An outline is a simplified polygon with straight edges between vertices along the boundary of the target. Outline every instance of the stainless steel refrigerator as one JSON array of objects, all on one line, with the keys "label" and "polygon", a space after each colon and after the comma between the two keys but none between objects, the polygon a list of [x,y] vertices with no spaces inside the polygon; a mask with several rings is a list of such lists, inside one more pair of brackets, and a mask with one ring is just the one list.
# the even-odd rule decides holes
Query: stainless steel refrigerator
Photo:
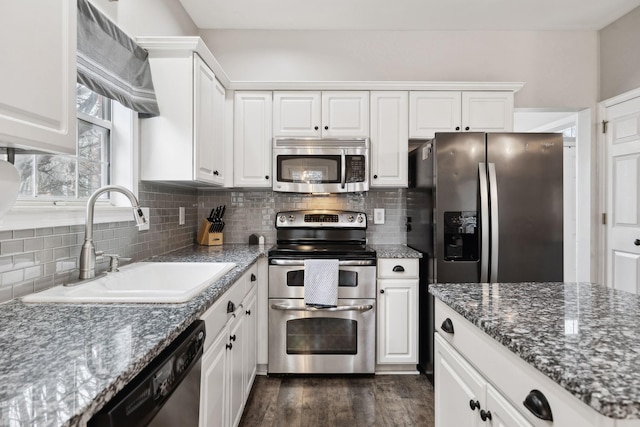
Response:
[{"label": "stainless steel refrigerator", "polygon": [[428,283],[507,282],[534,282],[563,281],[563,140],[561,134],[549,133],[437,133],[434,139],[422,142],[409,156],[409,189],[407,193],[407,245],[422,252],[420,294],[420,368],[428,374],[433,370],[433,300],[427,292]]}]

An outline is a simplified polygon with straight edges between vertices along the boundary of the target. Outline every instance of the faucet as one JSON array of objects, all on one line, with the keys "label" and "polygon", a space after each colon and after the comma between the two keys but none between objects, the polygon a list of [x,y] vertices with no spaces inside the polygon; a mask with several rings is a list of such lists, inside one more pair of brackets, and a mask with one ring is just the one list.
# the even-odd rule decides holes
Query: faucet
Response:
[{"label": "faucet", "polygon": [[100,188],[91,195],[87,203],[85,229],[85,238],[82,246],[79,260],[80,268],[79,280],[95,278],[96,255],[102,255],[102,252],[96,253],[93,241],[93,225],[95,204],[99,196],[105,192],[114,191],[124,194],[130,201],[133,208],[133,215],[138,227],[146,223],[147,221],[137,199],[133,193],[124,187],[116,185],[108,185]]}]

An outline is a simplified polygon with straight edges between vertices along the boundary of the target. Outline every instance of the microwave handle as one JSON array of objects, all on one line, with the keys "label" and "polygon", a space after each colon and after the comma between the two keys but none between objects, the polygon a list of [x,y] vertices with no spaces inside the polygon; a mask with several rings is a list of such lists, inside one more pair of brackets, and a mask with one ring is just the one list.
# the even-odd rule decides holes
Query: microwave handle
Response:
[{"label": "microwave handle", "polygon": [[342,165],[341,170],[341,188],[345,190],[346,180],[346,160],[345,151],[341,149],[341,161]]}]

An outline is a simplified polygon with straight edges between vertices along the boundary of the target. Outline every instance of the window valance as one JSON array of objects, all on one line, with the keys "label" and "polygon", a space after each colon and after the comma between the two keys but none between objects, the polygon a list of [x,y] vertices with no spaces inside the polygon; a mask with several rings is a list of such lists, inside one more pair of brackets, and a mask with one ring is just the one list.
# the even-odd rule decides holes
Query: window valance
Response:
[{"label": "window valance", "polygon": [[159,116],[159,110],[155,95],[149,63],[147,59],[148,53],[137,44],[87,0],[78,0],[77,55],[77,81],[98,93],[117,101],[137,112],[141,118]]}]

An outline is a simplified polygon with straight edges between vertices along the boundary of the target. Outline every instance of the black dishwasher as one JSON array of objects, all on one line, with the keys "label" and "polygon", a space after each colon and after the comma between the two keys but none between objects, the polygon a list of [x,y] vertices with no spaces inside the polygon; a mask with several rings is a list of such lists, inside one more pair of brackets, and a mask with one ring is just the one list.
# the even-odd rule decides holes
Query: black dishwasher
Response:
[{"label": "black dishwasher", "polygon": [[205,335],[205,323],[199,319],[190,326],[164,350],[137,376],[88,422],[88,427],[104,427],[129,426],[134,427],[151,426],[155,427],[174,426],[197,426],[199,419],[201,360]]}]

